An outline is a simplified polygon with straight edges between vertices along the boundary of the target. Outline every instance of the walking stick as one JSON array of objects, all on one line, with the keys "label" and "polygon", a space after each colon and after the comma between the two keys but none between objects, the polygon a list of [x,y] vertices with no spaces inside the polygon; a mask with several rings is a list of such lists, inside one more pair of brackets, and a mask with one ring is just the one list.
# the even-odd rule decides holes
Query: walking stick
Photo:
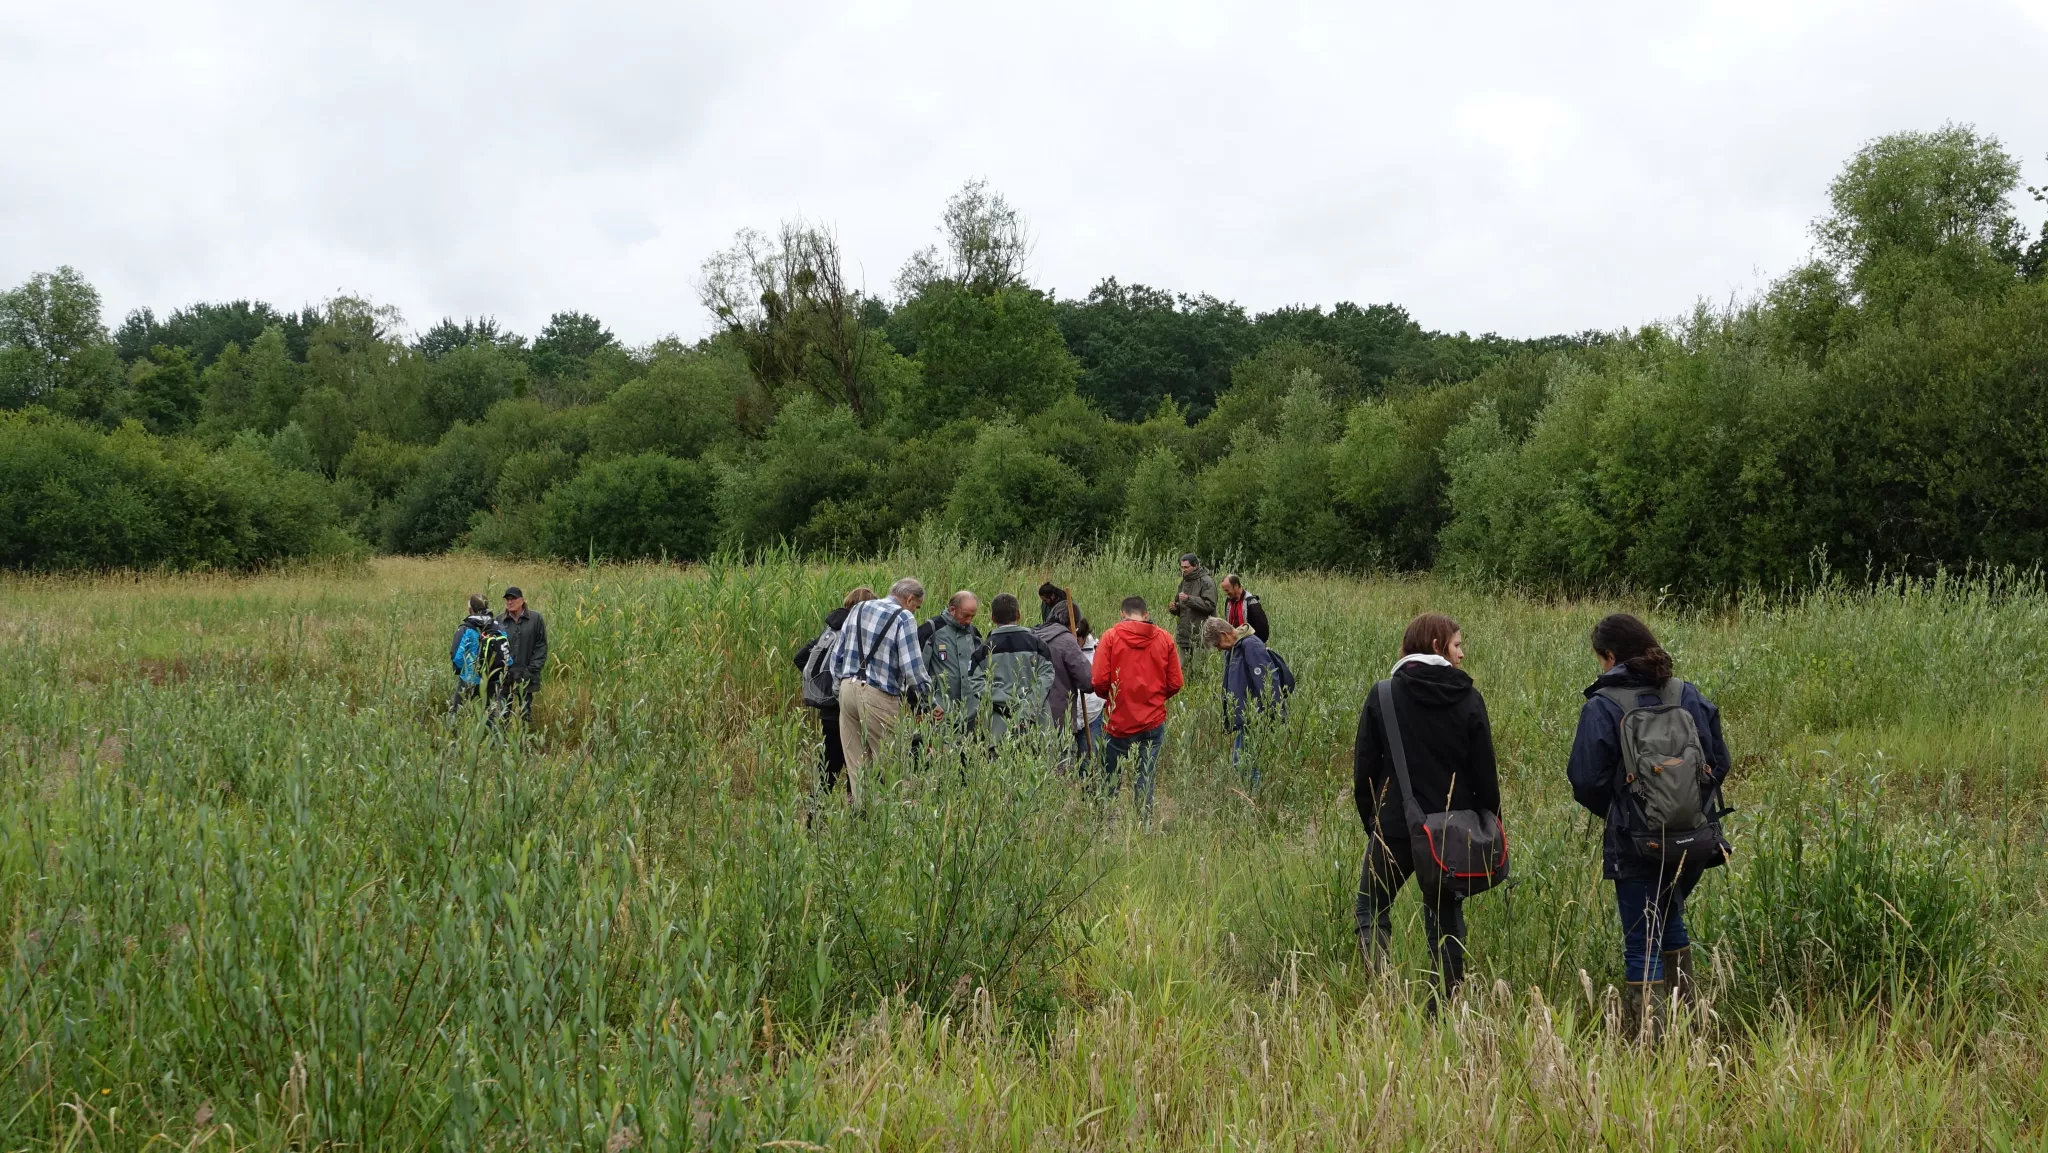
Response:
[{"label": "walking stick", "polygon": [[[1085,686],[1077,686],[1077,691],[1072,695],[1083,724],[1079,728],[1083,734],[1084,754],[1092,763],[1092,734],[1089,724],[1085,702],[1085,693],[1093,690],[1092,684]],[[1071,587],[1063,589],[1066,600],[1066,614],[1070,635],[1075,641],[1078,649],[1078,637],[1075,612]]]}]

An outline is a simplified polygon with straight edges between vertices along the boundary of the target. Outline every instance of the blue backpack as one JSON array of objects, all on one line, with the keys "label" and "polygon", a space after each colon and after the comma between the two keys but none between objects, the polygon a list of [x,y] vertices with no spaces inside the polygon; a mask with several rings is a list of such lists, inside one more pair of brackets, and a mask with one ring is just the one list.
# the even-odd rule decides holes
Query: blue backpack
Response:
[{"label": "blue backpack", "polygon": [[494,632],[487,636],[479,626],[466,619],[458,630],[451,647],[451,663],[459,681],[463,686],[473,688],[481,685],[492,663],[489,646],[502,639]]}]

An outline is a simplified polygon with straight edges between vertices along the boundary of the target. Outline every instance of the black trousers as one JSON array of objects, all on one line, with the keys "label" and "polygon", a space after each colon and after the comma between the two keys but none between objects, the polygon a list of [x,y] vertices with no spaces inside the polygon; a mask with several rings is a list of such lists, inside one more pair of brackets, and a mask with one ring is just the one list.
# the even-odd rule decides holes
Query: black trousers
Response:
[{"label": "black trousers", "polygon": [[823,734],[823,751],[821,769],[822,792],[831,792],[845,769],[845,753],[840,733],[840,708],[835,701],[817,709]]},{"label": "black trousers", "polygon": [[[1401,887],[1414,872],[1410,840],[1402,831],[1384,839],[1377,830],[1369,839],[1362,863],[1355,907],[1355,922],[1362,948],[1383,959],[1391,952],[1392,910]],[[1441,989],[1446,997],[1462,983],[1464,974],[1466,926],[1462,896],[1447,896],[1433,903],[1424,893],[1424,924]]]}]

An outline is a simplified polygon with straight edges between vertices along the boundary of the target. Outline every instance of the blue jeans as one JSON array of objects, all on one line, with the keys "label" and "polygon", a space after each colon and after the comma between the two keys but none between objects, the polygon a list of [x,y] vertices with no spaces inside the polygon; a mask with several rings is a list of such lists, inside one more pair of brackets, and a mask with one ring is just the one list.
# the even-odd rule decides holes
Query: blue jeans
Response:
[{"label": "blue jeans", "polygon": [[1683,921],[1683,906],[1702,874],[1692,869],[1673,876],[1633,878],[1619,878],[1615,881],[1617,904],[1624,936],[1626,980],[1632,983],[1656,982],[1663,978],[1661,954],[1690,946],[1690,939]]},{"label": "blue jeans", "polygon": [[1128,736],[1112,736],[1106,741],[1103,768],[1105,797],[1114,797],[1120,788],[1120,761],[1135,749],[1137,764],[1133,787],[1133,797],[1143,816],[1149,821],[1152,806],[1156,763],[1163,741],[1163,725]]},{"label": "blue jeans", "polygon": [[1090,722],[1085,730],[1073,729],[1074,757],[1080,775],[1092,768],[1096,759],[1104,755],[1105,741],[1102,718],[1098,716]]}]

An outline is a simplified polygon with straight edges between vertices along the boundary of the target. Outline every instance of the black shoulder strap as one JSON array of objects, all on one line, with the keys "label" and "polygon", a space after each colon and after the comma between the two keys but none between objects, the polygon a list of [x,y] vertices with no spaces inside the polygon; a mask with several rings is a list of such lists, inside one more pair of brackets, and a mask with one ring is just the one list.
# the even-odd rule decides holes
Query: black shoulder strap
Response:
[{"label": "black shoulder strap", "polygon": [[1422,816],[1413,791],[1403,742],[1395,710],[1392,677],[1378,682],[1375,688],[1382,710],[1383,729],[1386,735],[1397,781],[1401,791],[1412,838],[1421,830]]},{"label": "black shoulder strap", "polygon": [[900,609],[890,615],[887,619],[877,630],[861,661],[857,675],[857,679],[865,680],[865,675],[872,659],[884,639],[893,628],[898,615],[904,610]]}]

